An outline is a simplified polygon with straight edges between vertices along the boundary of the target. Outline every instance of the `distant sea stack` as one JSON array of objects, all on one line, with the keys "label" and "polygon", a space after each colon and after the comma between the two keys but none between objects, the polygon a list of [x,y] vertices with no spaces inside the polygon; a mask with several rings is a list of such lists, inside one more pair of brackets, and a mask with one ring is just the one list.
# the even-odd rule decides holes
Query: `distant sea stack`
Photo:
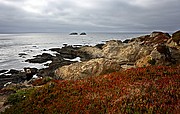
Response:
[{"label": "distant sea stack", "polygon": [[72,33],[68,34],[70,35],[78,35],[78,33],[74,32]]},{"label": "distant sea stack", "polygon": [[80,33],[80,35],[87,35],[85,34],[87,33],[84,32]]}]

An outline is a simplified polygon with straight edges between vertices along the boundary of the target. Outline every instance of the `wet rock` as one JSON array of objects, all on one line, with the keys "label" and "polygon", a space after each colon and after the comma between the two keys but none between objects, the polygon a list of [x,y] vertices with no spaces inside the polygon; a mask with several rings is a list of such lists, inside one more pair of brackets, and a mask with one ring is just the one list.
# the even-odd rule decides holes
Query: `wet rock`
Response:
[{"label": "wet rock", "polygon": [[91,59],[92,58],[90,54],[81,50],[83,47],[87,47],[86,46],[80,47],[66,46],[67,47],[57,48],[53,48],[49,50],[54,51],[56,51],[59,55],[60,56],[63,58],[73,59],[77,57],[80,57],[82,61]]},{"label": "wet rock", "polygon": [[10,71],[5,74],[17,74],[21,71],[18,70],[12,69]]},{"label": "wet rock", "polygon": [[0,70],[0,73],[4,73],[8,71],[9,70]]},{"label": "wet rock", "polygon": [[52,60],[53,56],[52,55],[47,53],[43,53],[42,55],[33,56],[36,58],[33,59],[29,59],[24,62],[35,63],[42,63],[46,62],[50,60]]},{"label": "wet rock", "polygon": [[74,32],[72,33],[68,34],[70,35],[78,35],[78,33]]},{"label": "wet rock", "polygon": [[100,49],[103,49],[104,44],[98,44],[94,46],[98,48]]},{"label": "wet rock", "polygon": [[122,42],[124,43],[128,43],[132,40],[129,39],[127,39]]},{"label": "wet rock", "polygon": [[28,55],[25,53],[20,53],[17,55],[22,56]]},{"label": "wet rock", "polygon": [[33,76],[33,75],[37,74],[38,70],[37,68],[24,68],[24,71],[21,71],[12,69],[8,72],[2,75],[0,75],[0,89],[4,87],[6,83],[12,83],[16,84],[22,82],[24,82],[26,80],[30,80]]},{"label": "wet rock", "polygon": [[59,59],[55,58],[52,62],[53,63],[50,63],[48,68],[46,68],[40,69],[38,73],[36,74],[39,76],[44,77],[49,76],[54,78],[54,73],[56,69],[65,65],[69,65],[73,63],[76,63],[74,62],[65,60],[61,61]]},{"label": "wet rock", "polygon": [[57,48],[53,48],[49,50],[54,51],[55,51],[59,53],[63,58],[67,58],[72,59],[76,57],[77,55],[77,50],[80,48],[71,46],[65,46],[67,47]]},{"label": "wet rock", "polygon": [[24,70],[26,74],[26,80],[28,81],[36,74],[37,74],[38,69],[36,68],[31,68],[27,67],[29,68],[24,68]]},{"label": "wet rock", "polygon": [[87,33],[84,32],[80,33],[80,35],[87,35],[85,34]]}]

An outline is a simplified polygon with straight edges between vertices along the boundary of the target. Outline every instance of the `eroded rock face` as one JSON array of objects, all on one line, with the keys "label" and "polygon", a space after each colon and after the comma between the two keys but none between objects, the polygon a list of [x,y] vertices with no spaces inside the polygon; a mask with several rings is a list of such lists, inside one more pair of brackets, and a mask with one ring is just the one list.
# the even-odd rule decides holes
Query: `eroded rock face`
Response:
[{"label": "eroded rock face", "polygon": [[82,52],[86,53],[92,57],[90,58],[99,58],[103,57],[103,54],[101,49],[95,46],[96,47],[87,46],[85,47],[83,47],[79,50]]},{"label": "eroded rock face", "polygon": [[57,78],[68,79],[66,80],[75,79],[73,80],[85,78],[92,76],[97,76],[108,73],[118,71],[122,69],[121,66],[121,62],[116,60],[117,59],[111,59],[113,60],[102,58],[97,58],[99,59],[94,59],[84,62],[76,63],[66,66],[62,66],[64,67],[58,68],[55,72],[55,74]]},{"label": "eroded rock face", "polygon": [[105,57],[106,55],[106,58],[110,58],[108,59],[112,58],[125,61],[135,62],[136,60],[141,58],[145,56],[150,54],[152,50],[152,48],[150,47],[142,46],[138,44],[127,44],[129,45],[122,46],[122,45],[117,47],[103,48],[103,53]]},{"label": "eroded rock face", "polygon": [[153,49],[153,47],[145,46],[143,46],[138,43],[134,43],[126,44],[126,45],[119,41],[113,40],[106,42],[106,44],[101,48],[103,49],[100,49],[96,47],[84,47],[81,49],[82,51],[87,53],[91,55],[95,58],[100,58],[115,59],[122,61],[125,61],[134,62],[138,59],[140,59],[140,58],[150,54]]},{"label": "eroded rock face", "polygon": [[176,32],[172,34],[172,39],[175,43],[176,42],[177,45],[180,46],[180,30],[178,31],[176,31]]},{"label": "eroded rock face", "polygon": [[[146,56],[136,61],[136,67],[146,67],[151,65],[150,61],[153,61],[155,59],[151,59],[153,58],[149,55],[147,56]],[[155,60],[155,62],[156,62],[156,61]]]}]

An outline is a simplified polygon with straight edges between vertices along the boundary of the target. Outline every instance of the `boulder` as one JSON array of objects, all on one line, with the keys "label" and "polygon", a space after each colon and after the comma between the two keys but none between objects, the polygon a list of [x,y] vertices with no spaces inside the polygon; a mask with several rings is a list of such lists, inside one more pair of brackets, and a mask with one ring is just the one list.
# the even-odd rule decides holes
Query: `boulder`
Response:
[{"label": "boulder", "polygon": [[120,60],[134,62],[139,59],[145,56],[150,54],[153,48],[152,47],[142,46],[137,43],[133,44],[134,43],[131,43],[127,45],[124,45],[120,44],[122,45],[112,46],[107,46],[103,48],[103,56],[110,59],[111,58],[112,58]]},{"label": "boulder", "polygon": [[164,55],[166,60],[169,61],[173,60],[172,59],[171,54],[169,48],[169,47],[164,44],[158,44],[156,48],[159,53]]},{"label": "boulder", "polygon": [[[101,49],[95,46],[96,47],[88,46],[83,46],[85,47],[81,47],[80,50],[82,53],[86,53],[89,57],[90,58],[99,58],[103,57],[103,54]],[[86,57],[85,56],[85,58],[86,58]]]},{"label": "boulder", "polygon": [[98,48],[100,49],[103,49],[104,44],[98,44],[94,46]]},{"label": "boulder", "polygon": [[175,43],[176,42],[177,45],[180,46],[180,30],[176,31],[176,32],[172,34],[172,39]]},{"label": "boulder", "polygon": [[26,67],[28,68],[24,68],[24,70],[26,74],[26,80],[29,81],[33,76],[33,75],[37,74],[38,69],[36,68],[32,68]]},{"label": "boulder", "polygon": [[128,43],[132,40],[129,39],[127,39],[122,42],[124,43]]},{"label": "boulder", "polygon": [[76,63],[66,66],[61,67],[56,70],[55,72],[56,78],[64,79],[69,80],[73,79],[73,80],[86,78],[89,77],[93,76],[97,76],[108,73],[118,71],[122,69],[121,66],[121,62],[116,60],[117,59],[112,59],[98,58],[99,59],[94,59],[84,62]]},{"label": "boulder", "polygon": [[156,36],[164,34],[163,32],[155,31],[153,31],[150,35],[150,37],[156,37]]}]

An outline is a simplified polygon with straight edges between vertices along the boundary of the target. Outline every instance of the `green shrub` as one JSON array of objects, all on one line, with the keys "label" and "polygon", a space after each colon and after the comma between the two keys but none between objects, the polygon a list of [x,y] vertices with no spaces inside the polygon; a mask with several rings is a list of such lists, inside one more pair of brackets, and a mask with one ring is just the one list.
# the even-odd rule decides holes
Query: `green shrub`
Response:
[{"label": "green shrub", "polygon": [[10,104],[14,105],[20,102],[21,102],[27,98],[25,97],[28,97],[33,90],[34,92],[34,89],[26,89],[22,90],[19,90],[15,93],[10,95],[7,100],[6,104]]}]

